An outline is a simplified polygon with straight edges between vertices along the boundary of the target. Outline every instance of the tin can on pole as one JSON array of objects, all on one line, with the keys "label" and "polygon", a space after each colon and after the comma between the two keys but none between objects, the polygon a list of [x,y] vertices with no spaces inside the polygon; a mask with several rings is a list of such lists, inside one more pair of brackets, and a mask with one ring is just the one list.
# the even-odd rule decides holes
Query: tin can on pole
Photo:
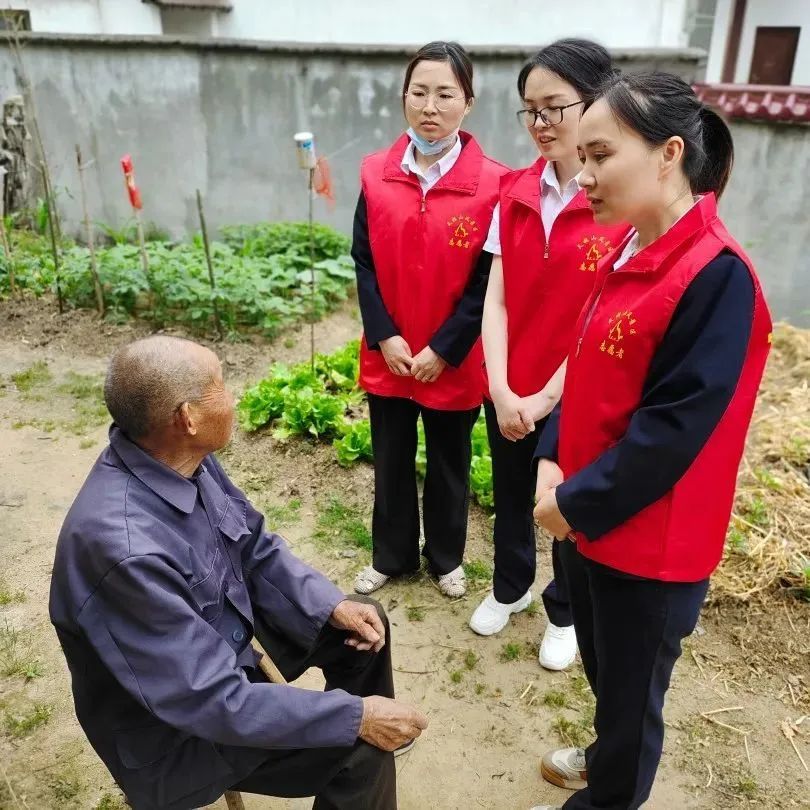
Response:
[{"label": "tin can on pole", "polygon": [[298,158],[299,167],[303,169],[314,169],[316,166],[316,158],[313,133],[309,132],[299,132],[294,135]]}]

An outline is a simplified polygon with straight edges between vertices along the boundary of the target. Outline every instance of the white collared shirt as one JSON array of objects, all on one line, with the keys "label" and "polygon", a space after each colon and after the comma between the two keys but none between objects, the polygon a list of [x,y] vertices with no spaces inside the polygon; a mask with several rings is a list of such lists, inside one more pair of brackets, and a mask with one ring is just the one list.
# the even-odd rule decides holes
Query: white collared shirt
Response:
[{"label": "white collared shirt", "polygon": [[418,165],[416,161],[415,148],[411,141],[405,151],[401,163],[401,168],[405,174],[413,174],[417,177],[424,195],[454,166],[461,152],[462,146],[461,140],[457,137],[456,143],[448,152],[424,171]]},{"label": "white collared shirt", "polygon": [[[633,231],[622,252],[613,265],[612,271],[618,270],[624,265],[638,252],[640,244],[640,236],[637,231]],[[692,205],[667,229],[666,234],[673,227],[702,199],[703,195],[694,196]]]},{"label": "white collared shirt", "polygon": [[[540,177],[540,212],[547,243],[550,237],[551,230],[556,219],[579,192],[578,175],[573,178],[561,190],[553,162],[548,161]],[[483,249],[495,255],[501,255],[501,251],[499,227],[499,202],[493,212],[492,220],[486,241]]]}]

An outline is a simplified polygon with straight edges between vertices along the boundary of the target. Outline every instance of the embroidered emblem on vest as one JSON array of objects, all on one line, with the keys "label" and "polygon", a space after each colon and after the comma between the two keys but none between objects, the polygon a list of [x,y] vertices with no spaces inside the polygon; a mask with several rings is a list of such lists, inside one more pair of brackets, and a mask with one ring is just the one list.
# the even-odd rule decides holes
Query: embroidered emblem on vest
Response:
[{"label": "embroidered emblem on vest", "polygon": [[610,328],[607,337],[600,345],[600,351],[619,359],[624,359],[626,347],[625,341],[631,336],[637,334],[636,328],[637,320],[632,311],[626,310],[618,312],[609,319]]},{"label": "embroidered emblem on vest", "polygon": [[469,249],[470,245],[470,234],[478,232],[479,229],[475,220],[468,216],[459,214],[450,218],[446,223],[451,230],[451,235],[449,241],[449,246],[464,249]]},{"label": "embroidered emblem on vest", "polygon": [[613,247],[610,240],[602,236],[597,236],[593,235],[584,237],[581,241],[577,243],[577,247],[581,250],[586,250],[585,256],[578,269],[584,272],[595,272],[598,261],[610,251]]}]

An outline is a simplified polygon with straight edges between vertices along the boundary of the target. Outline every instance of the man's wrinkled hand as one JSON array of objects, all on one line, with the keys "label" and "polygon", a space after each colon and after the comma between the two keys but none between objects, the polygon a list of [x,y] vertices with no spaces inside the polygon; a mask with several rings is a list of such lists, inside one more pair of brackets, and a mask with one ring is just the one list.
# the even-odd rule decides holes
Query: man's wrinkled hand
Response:
[{"label": "man's wrinkled hand", "polygon": [[428,725],[428,719],[425,714],[413,707],[389,698],[378,696],[363,697],[363,715],[358,736],[366,742],[386,751],[393,751],[419,736]]},{"label": "man's wrinkled hand", "polygon": [[373,605],[346,599],[338,604],[329,618],[329,623],[335,628],[347,631],[349,635],[345,641],[347,645],[362,651],[369,651],[377,652],[385,645],[386,639],[385,627],[376,609]]}]

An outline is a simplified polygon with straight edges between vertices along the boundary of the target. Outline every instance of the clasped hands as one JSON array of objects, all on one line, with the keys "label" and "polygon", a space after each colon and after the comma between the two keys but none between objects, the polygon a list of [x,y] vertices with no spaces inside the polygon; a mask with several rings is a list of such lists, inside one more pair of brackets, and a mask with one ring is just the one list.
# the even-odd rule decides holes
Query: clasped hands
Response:
[{"label": "clasped hands", "polygon": [[434,350],[427,346],[414,357],[409,345],[401,335],[396,335],[379,342],[379,346],[389,370],[397,376],[411,376],[419,382],[428,383],[434,382],[441,374],[448,364]]}]

